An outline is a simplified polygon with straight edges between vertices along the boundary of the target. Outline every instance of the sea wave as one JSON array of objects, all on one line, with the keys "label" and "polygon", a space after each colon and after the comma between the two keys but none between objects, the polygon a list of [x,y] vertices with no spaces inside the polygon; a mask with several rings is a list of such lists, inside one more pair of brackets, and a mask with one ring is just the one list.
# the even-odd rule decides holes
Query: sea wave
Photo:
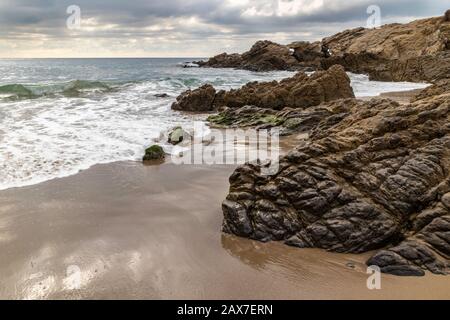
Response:
[{"label": "sea wave", "polygon": [[[0,190],[30,185],[57,178],[74,174],[96,164],[141,159],[146,147],[154,143],[161,133],[175,126],[180,125],[189,130],[192,126],[194,120],[202,120],[207,116],[184,114],[171,110],[170,105],[181,92],[209,83],[220,89],[237,88],[251,81],[266,81],[279,80],[294,75],[288,72],[254,73],[240,70],[204,69],[185,69],[179,68],[171,74],[154,72],[151,79],[129,80],[78,80],[49,83],[44,82],[32,84],[22,83],[0,84],[0,95],[4,97],[0,101]],[[356,96],[377,95],[382,92],[406,90],[422,87],[427,85],[402,83],[398,84],[370,82],[366,76],[350,75]],[[165,149],[170,153],[172,145],[161,142]]]},{"label": "sea wave", "polygon": [[117,84],[115,84],[99,81],[75,80],[66,83],[52,84],[23,84],[17,83],[4,85],[0,86],[0,97],[5,101],[12,101],[30,99],[34,99],[42,97],[79,97],[90,92],[104,93],[111,92],[117,88]]}]

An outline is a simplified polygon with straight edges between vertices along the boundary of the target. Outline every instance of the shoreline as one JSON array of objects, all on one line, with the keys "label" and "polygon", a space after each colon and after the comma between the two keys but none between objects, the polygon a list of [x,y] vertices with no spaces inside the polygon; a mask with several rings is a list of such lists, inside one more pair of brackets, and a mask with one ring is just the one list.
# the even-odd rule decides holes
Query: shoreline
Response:
[{"label": "shoreline", "polygon": [[[449,299],[450,278],[428,274],[421,278],[404,278],[382,274],[382,290],[368,290],[366,284],[368,278],[366,262],[371,253],[357,255],[332,253],[316,249],[297,249],[277,242],[263,243],[221,233],[222,216],[221,205],[229,189],[228,179],[237,166],[176,165],[168,161],[159,165],[145,165],[139,162],[124,161],[96,165],[75,175],[51,180],[36,185],[0,191],[0,251],[2,255],[0,262],[0,298],[11,299],[143,299],[397,299]],[[282,138],[282,154],[297,144],[302,135]],[[73,280],[79,278],[81,286],[73,289]]]},{"label": "shoreline", "polygon": [[[450,278],[428,274],[422,278],[402,278],[386,275],[382,276],[382,290],[369,291],[366,287],[367,278],[365,262],[369,254],[357,255],[337,254],[315,249],[297,249],[278,243],[262,243],[221,233],[222,215],[220,205],[228,190],[227,178],[235,168],[228,166],[178,166],[171,164],[150,166],[129,162],[121,162],[113,164],[98,165],[77,175],[15,190],[0,192],[0,220],[2,228],[0,247],[3,256],[0,265],[1,274],[0,297],[11,299],[88,299],[140,298],[151,299],[225,299],[387,299],[449,299],[448,289]],[[79,267],[82,286],[77,290],[70,290],[71,276],[66,269],[71,266]]]}]

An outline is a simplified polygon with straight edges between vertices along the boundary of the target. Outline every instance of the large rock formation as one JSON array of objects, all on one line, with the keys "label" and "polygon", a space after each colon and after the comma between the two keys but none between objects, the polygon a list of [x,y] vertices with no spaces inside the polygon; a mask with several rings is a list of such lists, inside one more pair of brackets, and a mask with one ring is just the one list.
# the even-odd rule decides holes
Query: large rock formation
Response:
[{"label": "large rock formation", "polygon": [[205,112],[214,110],[213,105],[215,99],[216,91],[213,86],[209,85],[205,85],[195,90],[189,90],[183,93],[178,97],[176,102],[172,104],[172,109],[175,110],[197,112]]},{"label": "large rock formation", "polygon": [[315,43],[297,42],[284,46],[268,41],[260,41],[248,52],[241,55],[237,54],[228,55],[224,54],[215,57],[200,65],[208,67],[229,67],[259,71],[280,70],[318,70],[327,69],[336,64],[344,66],[346,70],[351,72],[369,74],[371,79],[385,81],[435,81],[446,77],[450,71],[450,25],[448,10],[444,16],[414,21],[406,24],[390,24],[374,29],[358,28],[344,31]]},{"label": "large rock formation", "polygon": [[321,64],[324,70],[334,65],[343,65],[348,72],[367,74],[371,80],[382,81],[399,81],[422,82],[433,82],[450,76],[450,51],[445,51],[432,55],[420,56],[407,59],[390,60],[385,58],[380,57],[372,53],[365,52],[356,54],[350,53],[345,53],[341,55],[336,55],[329,58],[321,60]]},{"label": "large rock formation", "polygon": [[368,53],[373,54],[381,58],[392,60],[404,60],[425,55],[432,55],[445,50],[445,46],[446,40],[450,38],[450,23],[441,17],[435,17],[433,18],[418,20],[405,24],[391,24],[385,25],[379,28],[372,29],[358,28],[342,32],[327,38],[323,38],[323,43],[331,49],[334,55]]},{"label": "large rock formation", "polygon": [[355,100],[339,101],[322,105],[324,118],[311,127],[310,137],[304,145],[300,145],[281,160],[279,172],[273,176],[265,176],[260,173],[261,165],[249,164],[239,167],[230,178],[230,192],[223,204],[223,230],[228,233],[263,241],[283,241],[290,245],[305,248],[321,248],[336,252],[359,253],[381,249],[368,261],[368,265],[378,265],[383,272],[400,275],[423,275],[425,269],[437,274],[448,274],[450,264],[450,93],[429,96],[408,105],[401,105],[390,100],[374,100],[367,102]]},{"label": "large rock formation", "polygon": [[446,93],[450,93],[450,77],[450,73],[448,74],[449,78],[449,79],[443,79],[438,81],[431,86],[428,87],[422,90],[410,100],[413,102],[432,97],[433,96],[441,95]]},{"label": "large rock formation", "polygon": [[281,45],[270,41],[257,41],[249,51],[241,55],[239,54],[228,54],[224,53],[214,57],[205,62],[198,62],[196,63],[203,67],[228,68],[236,68],[254,71],[292,70],[298,70],[299,68],[297,59],[293,56],[292,52],[288,46]]},{"label": "large rock formation", "polygon": [[222,107],[239,108],[248,105],[271,109],[280,110],[286,107],[299,108],[304,108],[317,105],[321,103],[343,98],[355,97],[351,87],[349,78],[341,66],[333,66],[329,70],[318,72],[310,76],[302,72],[300,72],[293,77],[285,79],[279,82],[275,81],[262,83],[254,82],[248,84],[237,90],[223,91],[216,93],[214,88],[210,84],[193,91],[187,91],[178,97],[172,108],[176,110],[195,111],[208,111],[217,109]]}]

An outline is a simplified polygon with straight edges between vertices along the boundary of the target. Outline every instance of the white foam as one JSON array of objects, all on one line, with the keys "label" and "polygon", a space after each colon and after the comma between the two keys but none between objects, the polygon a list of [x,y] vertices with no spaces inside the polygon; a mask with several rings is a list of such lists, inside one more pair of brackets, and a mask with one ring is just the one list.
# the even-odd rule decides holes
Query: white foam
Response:
[{"label": "white foam", "polygon": [[365,97],[379,96],[381,93],[392,92],[399,92],[425,88],[430,85],[426,83],[396,82],[391,82],[369,81],[369,77],[367,75],[355,74],[349,73],[351,84],[354,90],[355,96],[360,98]]},{"label": "white foam", "polygon": [[[126,85],[118,91],[105,94],[92,92],[89,97],[79,98],[46,98],[0,103],[0,190],[36,184],[48,180],[75,174],[96,164],[130,160],[135,161],[142,159],[145,147],[154,144],[153,139],[159,138],[161,131],[167,130],[176,125],[181,125],[188,129],[192,127],[194,120],[204,120],[205,116],[188,115],[172,111],[169,107],[178,94],[190,87],[196,87],[206,82],[211,83],[219,89],[236,88],[250,81],[278,80],[293,75],[289,72],[259,73],[231,70],[213,70],[195,69],[197,77],[191,80],[170,78]],[[425,87],[425,84],[369,82],[366,76],[351,75],[353,87],[357,96],[377,95],[383,92],[406,90]],[[167,98],[157,98],[153,95],[158,93],[166,93],[171,96]],[[170,151],[170,146],[164,145],[166,149]]]}]

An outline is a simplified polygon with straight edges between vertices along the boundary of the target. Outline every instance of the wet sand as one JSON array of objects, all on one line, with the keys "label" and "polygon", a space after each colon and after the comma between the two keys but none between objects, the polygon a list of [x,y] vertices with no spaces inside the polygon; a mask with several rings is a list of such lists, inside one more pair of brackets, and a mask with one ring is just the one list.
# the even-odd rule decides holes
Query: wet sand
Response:
[{"label": "wet sand", "polygon": [[169,163],[158,166],[145,166],[140,163],[126,162],[97,166],[71,177],[53,180],[35,186],[0,191],[0,299],[279,299],[450,299],[450,277],[428,275],[422,278],[404,278],[382,275],[382,290],[368,291],[365,261],[369,255],[342,255],[316,250],[302,250],[275,243],[265,244],[220,233],[222,218],[221,203],[227,193],[228,186],[227,179],[234,170],[233,166],[178,166]]}]

